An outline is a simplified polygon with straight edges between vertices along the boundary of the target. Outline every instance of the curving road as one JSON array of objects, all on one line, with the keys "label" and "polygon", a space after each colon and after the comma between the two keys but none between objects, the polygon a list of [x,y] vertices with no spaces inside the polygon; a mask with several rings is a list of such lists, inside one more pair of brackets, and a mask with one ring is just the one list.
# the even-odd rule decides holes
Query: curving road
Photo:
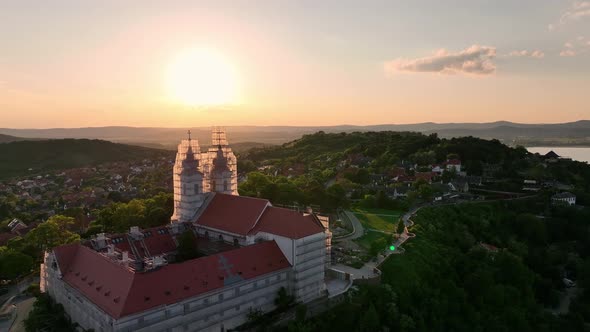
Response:
[{"label": "curving road", "polygon": [[339,216],[342,217],[346,218],[350,223],[354,231],[350,233],[350,234],[339,237],[334,237],[334,240],[351,240],[356,239],[364,235],[364,229],[361,223],[358,219],[353,212],[347,210],[340,213],[339,211]]}]

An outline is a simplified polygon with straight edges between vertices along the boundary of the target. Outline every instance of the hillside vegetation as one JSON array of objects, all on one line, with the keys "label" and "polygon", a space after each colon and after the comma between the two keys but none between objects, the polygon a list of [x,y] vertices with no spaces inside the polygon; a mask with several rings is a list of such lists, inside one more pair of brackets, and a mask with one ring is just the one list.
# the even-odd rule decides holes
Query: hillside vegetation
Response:
[{"label": "hillside vegetation", "polygon": [[[415,219],[416,225],[412,230],[417,236],[404,246],[405,254],[393,256],[382,265],[382,285],[362,288],[347,301],[311,320],[300,323],[310,331],[383,331],[385,326],[390,331],[476,331],[480,332],[515,331],[589,331],[590,311],[588,289],[590,278],[590,249],[587,234],[588,210],[565,207],[551,207],[546,204],[548,196],[526,201],[501,202],[427,208],[420,211]],[[561,280],[564,276],[575,279],[578,285],[578,295],[572,301],[567,310],[559,306],[569,291]],[[535,215],[544,212],[544,219]]]},{"label": "hillside vegetation", "polygon": [[[488,140],[472,137],[444,139],[435,134],[426,135],[414,132],[383,132],[326,133],[322,132],[307,135],[283,145],[251,149],[238,155],[238,171],[249,176],[240,186],[240,194],[270,199],[274,203],[290,205],[306,205],[313,204],[330,209],[346,206],[345,194],[352,200],[365,199],[368,207],[374,207],[398,210],[408,208],[402,200],[395,204],[379,203],[379,199],[384,197],[381,191],[391,187],[393,175],[403,167],[410,176],[417,172],[431,172],[431,165],[442,164],[449,159],[456,158],[461,160],[462,168],[468,175],[483,176],[490,173],[489,168],[493,169],[493,176],[499,180],[492,188],[508,191],[521,191],[523,179],[533,179],[540,182],[556,180],[573,186],[573,191],[583,205],[590,200],[590,168],[584,163],[566,160],[546,165],[541,156],[531,154],[523,147],[510,148],[497,140]],[[420,199],[429,200],[434,188],[416,185],[414,196],[419,195]],[[452,174],[446,174],[439,180],[448,183]]]},{"label": "hillside vegetation", "polygon": [[100,140],[74,139],[64,139],[62,140],[28,141],[23,141],[0,144],[0,179],[55,170],[88,166],[92,166],[107,162],[128,161],[160,156],[171,156],[171,152],[160,150],[114,143]]}]

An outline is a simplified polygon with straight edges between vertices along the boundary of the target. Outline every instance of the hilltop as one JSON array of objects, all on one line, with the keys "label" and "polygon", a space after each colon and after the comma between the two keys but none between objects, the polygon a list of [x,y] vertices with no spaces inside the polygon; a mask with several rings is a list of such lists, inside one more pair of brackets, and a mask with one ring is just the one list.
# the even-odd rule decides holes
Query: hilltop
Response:
[{"label": "hilltop", "polygon": [[162,150],[148,148],[115,143],[99,140],[77,139],[61,139],[60,140],[20,141],[0,144],[0,178],[5,178],[54,170],[98,165],[105,162],[128,161],[161,156],[172,156],[171,152]]}]

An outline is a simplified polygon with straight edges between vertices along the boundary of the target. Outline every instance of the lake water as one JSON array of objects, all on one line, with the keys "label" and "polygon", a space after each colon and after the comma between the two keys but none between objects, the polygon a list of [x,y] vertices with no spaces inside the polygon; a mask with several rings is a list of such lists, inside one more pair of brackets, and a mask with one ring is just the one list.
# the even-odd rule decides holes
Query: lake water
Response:
[{"label": "lake water", "polygon": [[552,150],[560,156],[570,158],[577,161],[585,162],[590,163],[590,147],[530,147],[526,149],[530,152],[542,154],[542,155]]}]

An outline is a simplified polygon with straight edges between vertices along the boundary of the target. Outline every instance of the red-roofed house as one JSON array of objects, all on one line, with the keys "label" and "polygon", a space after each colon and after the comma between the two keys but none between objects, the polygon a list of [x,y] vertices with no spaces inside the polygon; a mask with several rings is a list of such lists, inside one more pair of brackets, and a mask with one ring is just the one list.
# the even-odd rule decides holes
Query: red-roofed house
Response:
[{"label": "red-roofed house", "polygon": [[428,183],[432,183],[432,179],[436,176],[436,173],[432,172],[415,172],[415,176],[416,180],[421,180],[421,179],[427,182]]},{"label": "red-roofed house", "polygon": [[457,173],[461,172],[461,161],[458,159],[450,159],[445,162],[445,164],[446,170],[450,171],[453,170]]}]

